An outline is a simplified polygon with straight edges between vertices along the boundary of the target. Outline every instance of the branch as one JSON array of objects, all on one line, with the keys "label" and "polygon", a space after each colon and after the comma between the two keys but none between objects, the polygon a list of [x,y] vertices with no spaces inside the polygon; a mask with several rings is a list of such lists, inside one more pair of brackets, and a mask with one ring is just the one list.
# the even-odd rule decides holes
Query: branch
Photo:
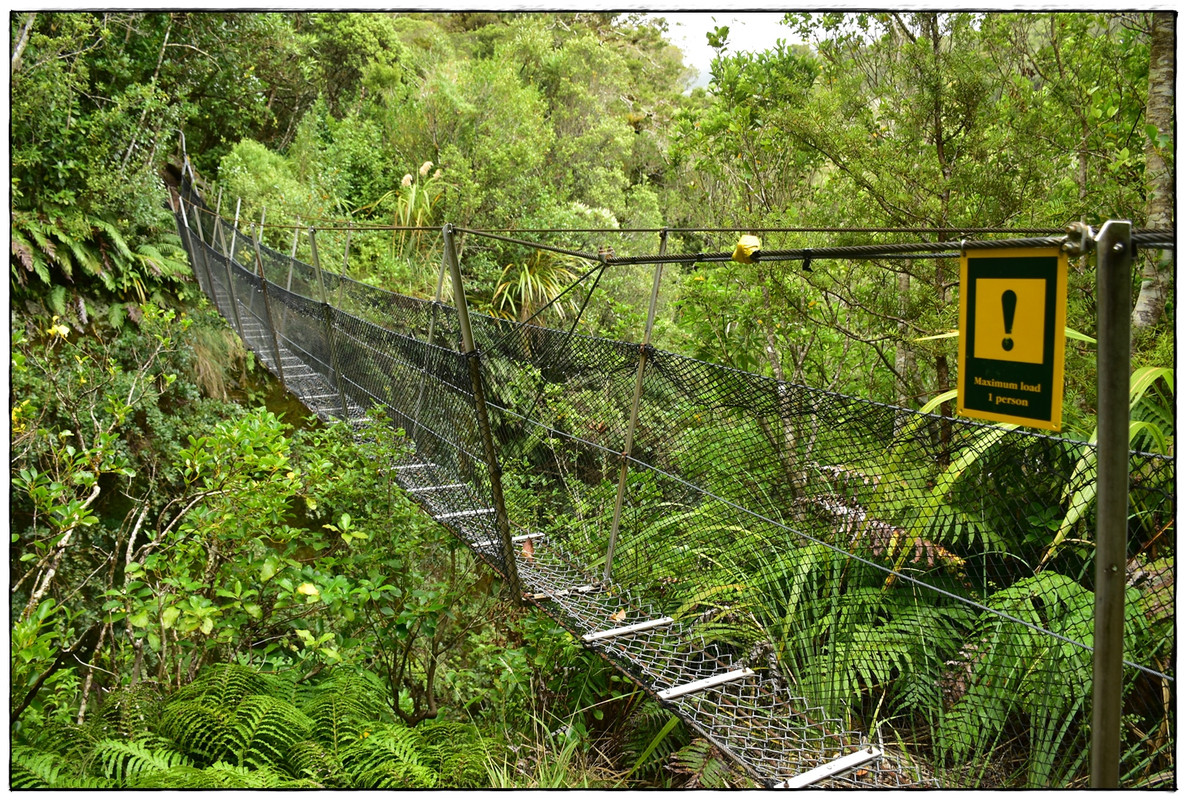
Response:
[{"label": "branch", "polygon": [[36,17],[36,13],[29,13],[21,30],[17,43],[15,45],[10,67],[11,75],[15,76],[21,70],[21,62],[23,53],[27,45],[31,32],[32,27]]}]

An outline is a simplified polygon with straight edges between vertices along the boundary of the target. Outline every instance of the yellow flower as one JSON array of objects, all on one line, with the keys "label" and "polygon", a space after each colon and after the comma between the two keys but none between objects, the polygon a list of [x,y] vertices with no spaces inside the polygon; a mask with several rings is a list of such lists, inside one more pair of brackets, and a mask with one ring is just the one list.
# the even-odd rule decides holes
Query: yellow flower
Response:
[{"label": "yellow flower", "polygon": [[[63,338],[67,337],[70,331],[68,327],[62,324],[54,324],[46,330],[46,333],[52,336],[58,336]],[[58,318],[54,317],[55,323]]]}]

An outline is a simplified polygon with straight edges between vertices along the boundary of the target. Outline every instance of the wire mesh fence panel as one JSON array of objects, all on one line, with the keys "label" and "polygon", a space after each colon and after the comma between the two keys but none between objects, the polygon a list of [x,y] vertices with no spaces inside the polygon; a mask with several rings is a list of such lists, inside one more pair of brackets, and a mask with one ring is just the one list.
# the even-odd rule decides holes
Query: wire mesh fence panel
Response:
[{"label": "wire mesh fence panel", "polygon": [[[1096,447],[1089,443],[904,409],[756,375],[646,346],[472,314],[472,328],[514,548],[505,551],[496,527],[491,465],[484,452],[471,379],[455,310],[444,304],[395,294],[260,246],[261,282],[251,239],[234,234],[235,261],[190,236],[198,282],[229,320],[238,310],[245,340],[273,370],[279,357],[289,389],[324,416],[357,420],[376,407],[413,443],[406,461],[383,466],[422,505],[504,575],[513,557],[525,596],[658,697],[763,783],[823,786],[1079,786],[1087,783],[1091,722]],[[1175,488],[1174,458],[1133,451],[1130,461],[1122,776],[1126,786],[1166,786],[1175,782],[1174,651]],[[190,230],[209,226],[195,209]]]}]

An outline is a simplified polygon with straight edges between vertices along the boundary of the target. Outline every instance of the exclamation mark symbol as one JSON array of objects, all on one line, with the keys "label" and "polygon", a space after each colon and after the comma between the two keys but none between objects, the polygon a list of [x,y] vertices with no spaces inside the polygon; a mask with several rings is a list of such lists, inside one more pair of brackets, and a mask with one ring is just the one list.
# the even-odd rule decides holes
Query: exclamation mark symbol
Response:
[{"label": "exclamation mark symbol", "polygon": [[1003,312],[1006,337],[1002,340],[1002,346],[1005,351],[1010,351],[1014,344],[1011,336],[1017,301],[1017,296],[1013,290],[1006,290],[1002,295],[1001,299]]}]

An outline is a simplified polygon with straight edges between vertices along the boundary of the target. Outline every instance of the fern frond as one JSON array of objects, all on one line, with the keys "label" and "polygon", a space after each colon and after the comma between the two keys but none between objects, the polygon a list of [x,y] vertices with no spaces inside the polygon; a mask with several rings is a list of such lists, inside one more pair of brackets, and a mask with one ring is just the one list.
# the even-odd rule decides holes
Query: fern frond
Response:
[{"label": "fern frond", "polygon": [[345,748],[341,755],[342,764],[353,786],[360,788],[431,788],[436,785],[437,775],[422,762],[423,741],[415,730],[397,725],[385,725]]},{"label": "fern frond", "polygon": [[416,728],[425,745],[423,761],[438,774],[437,786],[455,788],[477,788],[486,784],[487,777],[486,769],[489,759],[486,744],[475,726],[451,721],[432,721]]},{"label": "fern frond", "polygon": [[258,767],[283,765],[289,747],[311,735],[312,721],[287,701],[267,695],[254,695],[244,699],[237,708],[233,722],[228,727],[227,745],[237,756],[239,764]]},{"label": "fern frond", "polygon": [[337,788],[341,786],[341,764],[331,751],[320,742],[310,739],[294,743],[289,747],[286,757],[287,768],[291,774],[303,777],[314,782],[319,786],[325,788]]},{"label": "fern frond", "polygon": [[708,740],[698,739],[675,753],[671,759],[671,770],[677,774],[685,776],[684,788],[728,789],[746,785],[750,785],[742,776],[735,774],[729,763],[725,761],[717,749]]},{"label": "fern frond", "polygon": [[390,715],[382,698],[382,688],[369,673],[351,674],[344,671],[332,675],[331,679],[315,686],[297,688],[296,704],[312,721],[313,737],[336,753],[351,742],[356,741],[364,730],[372,729],[377,722],[383,721]]},{"label": "fern frond", "polygon": [[120,258],[127,260],[133,260],[133,254],[119,228],[108,220],[99,217],[95,217],[90,220],[94,228],[105,236],[106,242],[114,247]]},{"label": "fern frond", "polygon": [[216,706],[200,698],[170,702],[164,711],[159,728],[160,732],[178,745],[181,749],[200,761],[207,764],[231,756],[228,746],[229,726],[228,718],[234,710],[223,706]]},{"label": "fern frond", "polygon": [[135,739],[153,726],[160,717],[162,700],[159,690],[153,684],[142,682],[133,687],[116,689],[105,698],[99,714],[93,717],[101,723],[100,729],[104,734],[112,738]]},{"label": "fern frond", "polygon": [[221,761],[203,769],[187,766],[179,766],[172,769],[139,775],[129,784],[129,788],[144,789],[192,789],[201,790],[224,789],[304,789],[319,788],[314,782],[303,779],[294,779],[278,771],[268,768],[250,769]]},{"label": "fern frond", "polygon": [[14,745],[11,750],[10,787],[17,790],[28,789],[43,789],[56,787],[65,767],[64,760],[59,753],[47,752],[21,745]]},{"label": "fern frond", "polygon": [[192,765],[191,760],[183,754],[173,749],[169,741],[155,737],[131,741],[108,739],[101,742],[94,749],[86,767],[87,772],[97,772],[103,777],[112,779],[122,785],[140,773],[169,770],[175,767]]},{"label": "fern frond", "polygon": [[260,694],[272,694],[275,683],[260,673],[250,668],[236,664],[217,663],[204,668],[195,680],[175,693],[170,702],[198,699],[204,700],[224,708],[233,708],[246,696]]}]

